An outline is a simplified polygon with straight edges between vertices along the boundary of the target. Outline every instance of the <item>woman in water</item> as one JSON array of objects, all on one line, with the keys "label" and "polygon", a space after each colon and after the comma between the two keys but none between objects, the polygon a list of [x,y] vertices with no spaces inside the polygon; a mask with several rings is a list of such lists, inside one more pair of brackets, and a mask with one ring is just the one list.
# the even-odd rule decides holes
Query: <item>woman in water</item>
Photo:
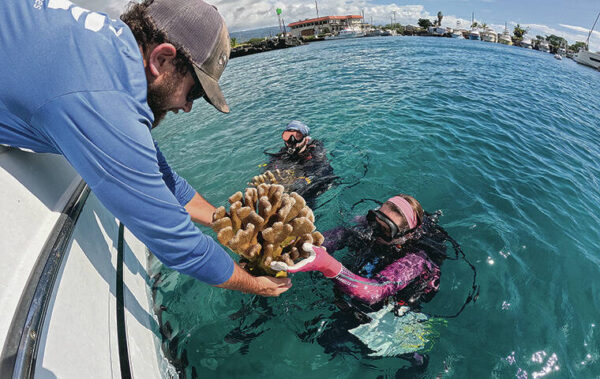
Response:
[{"label": "woman in water", "polygon": [[[284,262],[273,262],[271,268],[292,273],[310,271],[318,271],[335,282],[336,296],[335,302],[340,310],[331,316],[330,327],[308,332],[301,336],[306,339],[316,338],[325,349],[326,353],[336,354],[342,352],[374,356],[387,354],[379,352],[374,353],[371,345],[367,347],[366,342],[349,331],[372,321],[369,315],[385,307],[393,310],[394,314],[401,316],[409,309],[418,312],[421,303],[430,301],[438,290],[441,275],[440,266],[446,257],[446,242],[451,241],[456,250],[460,248],[437,223],[437,215],[427,216],[417,200],[408,195],[400,194],[389,199],[378,208],[369,211],[366,217],[358,217],[356,225],[349,227],[340,227],[324,232],[325,241],[322,247],[304,244],[304,248],[311,256],[289,267]],[[410,361],[415,368],[421,370],[426,363],[427,357],[409,349],[398,355]],[[347,246],[351,254],[344,265],[329,254]],[[321,325],[320,320],[315,320],[314,325]],[[392,340],[383,343],[397,343]],[[372,336],[365,339],[373,340]]]},{"label": "woman in water", "polygon": [[[369,211],[366,218],[359,218],[357,225],[351,228],[339,227],[324,233],[325,241],[321,247],[307,244],[303,248],[312,255],[290,267],[282,262],[273,262],[272,268],[289,272],[320,271],[327,277],[335,281],[337,288],[350,297],[369,305],[373,305],[393,296],[398,302],[415,304],[420,300],[429,301],[438,290],[440,275],[440,266],[445,256],[445,251],[443,235],[438,235],[438,242],[434,249],[426,249],[416,243],[419,238],[427,233],[430,244],[433,240],[435,229],[430,227],[425,230],[423,220],[425,216],[422,207],[413,197],[401,194],[390,198],[377,209]],[[329,254],[346,246],[357,255],[348,269]],[[436,223],[428,219],[427,225]]]}]

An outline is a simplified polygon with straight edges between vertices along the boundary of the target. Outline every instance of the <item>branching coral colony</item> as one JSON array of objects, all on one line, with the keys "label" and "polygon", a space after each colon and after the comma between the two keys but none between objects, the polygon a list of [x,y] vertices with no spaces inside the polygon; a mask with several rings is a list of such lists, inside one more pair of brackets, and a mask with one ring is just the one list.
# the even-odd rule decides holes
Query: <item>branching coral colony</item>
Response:
[{"label": "branching coral colony", "polygon": [[248,261],[246,269],[254,275],[262,275],[281,276],[286,273],[270,270],[270,263],[274,261],[283,261],[290,265],[299,259],[309,257],[301,248],[303,243],[308,242],[318,246],[322,244],[324,240],[322,234],[315,230],[313,213],[301,196],[294,192],[290,194],[284,192],[284,187],[280,185],[263,183],[254,188],[246,188],[245,193],[237,192],[229,198],[230,207],[228,213],[224,207],[219,207],[216,211],[212,227],[215,232],[220,243],[228,247]]},{"label": "branching coral colony", "polygon": [[280,184],[286,186],[292,184],[296,180],[301,178],[294,177],[294,171],[289,169],[285,170],[280,170],[278,169],[272,172],[268,170],[261,174],[253,177],[249,184],[257,188],[261,183],[270,184]]}]

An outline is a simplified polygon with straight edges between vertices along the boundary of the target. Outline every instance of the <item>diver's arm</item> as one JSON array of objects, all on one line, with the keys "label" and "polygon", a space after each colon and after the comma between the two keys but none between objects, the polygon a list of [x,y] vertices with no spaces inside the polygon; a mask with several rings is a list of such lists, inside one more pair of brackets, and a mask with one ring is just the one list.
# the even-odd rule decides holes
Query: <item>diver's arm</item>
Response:
[{"label": "diver's arm", "polygon": [[199,223],[206,226],[210,226],[213,220],[213,215],[216,208],[206,200],[198,193],[196,192],[192,199],[188,202],[185,206],[186,211],[190,214],[192,221]]},{"label": "diver's arm", "polygon": [[239,265],[234,263],[234,271],[231,277],[225,282],[215,287],[217,287],[249,293],[265,296],[278,296],[289,289],[292,285],[290,278],[276,278],[263,276],[259,277],[254,277],[241,268]]},{"label": "diver's arm", "polygon": [[428,264],[423,257],[413,254],[409,254],[386,267],[373,279],[365,278],[353,273],[334,258],[322,247],[304,244],[303,249],[310,253],[309,257],[289,267],[284,262],[273,262],[270,268],[286,271],[290,273],[312,271],[322,272],[326,277],[335,281],[340,290],[350,296],[366,303],[372,305],[401,290],[423,273],[424,265]]}]

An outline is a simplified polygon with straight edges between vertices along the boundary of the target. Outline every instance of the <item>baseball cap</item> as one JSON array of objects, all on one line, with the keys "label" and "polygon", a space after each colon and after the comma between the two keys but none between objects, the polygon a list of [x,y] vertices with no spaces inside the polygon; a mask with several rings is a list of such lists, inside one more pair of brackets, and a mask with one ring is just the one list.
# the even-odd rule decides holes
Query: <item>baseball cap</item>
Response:
[{"label": "baseball cap", "polygon": [[301,133],[305,136],[306,136],[310,135],[310,129],[307,125],[302,122],[297,120],[293,120],[286,126],[285,131],[289,131],[291,130],[298,131]]},{"label": "baseball cap", "polygon": [[189,53],[193,63],[195,73],[205,92],[205,100],[221,112],[228,113],[229,108],[219,85],[218,81],[228,62],[230,53],[230,43],[229,34],[223,18],[215,7],[200,0],[155,0],[147,9],[148,14],[153,20],[156,26],[165,33],[168,41],[181,47]]}]

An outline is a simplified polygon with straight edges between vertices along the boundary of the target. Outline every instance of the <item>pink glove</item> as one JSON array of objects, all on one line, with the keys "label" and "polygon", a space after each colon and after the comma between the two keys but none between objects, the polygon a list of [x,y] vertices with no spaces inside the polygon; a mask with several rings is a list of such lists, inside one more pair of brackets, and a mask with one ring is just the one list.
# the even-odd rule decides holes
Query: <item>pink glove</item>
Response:
[{"label": "pink glove", "polygon": [[288,266],[285,262],[276,261],[271,263],[271,269],[278,271],[285,271],[289,273],[316,271],[322,272],[327,278],[334,278],[341,272],[343,267],[341,263],[327,253],[325,248],[313,245],[309,243],[304,243],[302,247],[303,250],[310,253],[309,257],[297,263],[292,266]]}]

